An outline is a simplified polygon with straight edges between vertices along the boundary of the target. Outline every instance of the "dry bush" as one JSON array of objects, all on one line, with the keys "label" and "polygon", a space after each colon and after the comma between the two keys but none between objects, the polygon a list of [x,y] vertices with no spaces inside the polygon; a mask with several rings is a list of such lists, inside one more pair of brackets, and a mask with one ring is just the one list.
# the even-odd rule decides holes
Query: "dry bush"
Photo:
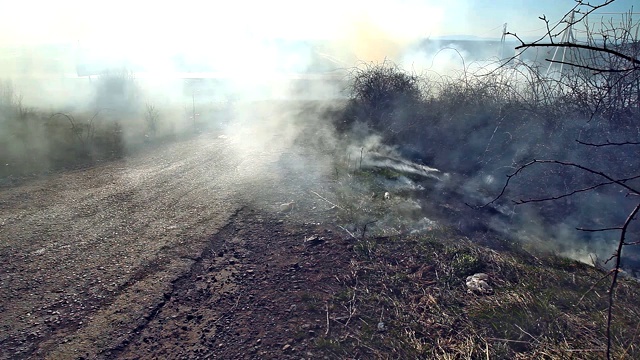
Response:
[{"label": "dry bush", "polygon": [[136,81],[134,73],[128,70],[124,69],[119,71],[109,71],[100,75],[95,83],[95,102],[94,107],[97,109],[106,109],[115,116],[134,114],[140,112],[141,108],[140,95],[140,89]]},{"label": "dry bush", "polygon": [[5,183],[12,183],[21,179],[54,171],[93,164],[97,161],[119,157],[124,154],[124,145],[121,138],[122,134],[117,122],[104,122],[102,112],[72,114],[62,113],[48,114],[39,110],[25,107],[19,94],[9,82],[3,82],[0,88],[0,141],[0,182]]},{"label": "dry bush", "polygon": [[373,129],[391,138],[400,133],[407,131],[417,124],[417,120],[424,109],[423,102],[423,81],[421,77],[403,71],[390,61],[386,61],[380,64],[367,64],[354,68],[351,74],[348,90],[350,98],[346,113],[341,118],[337,128],[341,130],[347,130],[356,121],[365,122]]}]

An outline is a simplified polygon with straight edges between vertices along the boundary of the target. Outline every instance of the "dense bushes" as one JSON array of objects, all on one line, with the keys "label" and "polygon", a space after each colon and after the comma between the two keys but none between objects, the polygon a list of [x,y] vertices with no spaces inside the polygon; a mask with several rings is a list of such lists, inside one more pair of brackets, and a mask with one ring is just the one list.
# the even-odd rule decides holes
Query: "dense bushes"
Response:
[{"label": "dense bushes", "polygon": [[390,62],[385,62],[379,65],[371,64],[364,64],[363,67],[355,68],[351,74],[348,90],[351,96],[351,100],[345,113],[340,119],[338,126],[340,130],[346,130],[356,121],[366,122],[375,130],[381,133],[391,140],[410,130],[416,124],[417,116],[424,109],[423,102],[424,98],[422,78],[414,74],[406,73]]},{"label": "dense bushes", "polygon": [[[501,174],[508,173],[513,166],[533,157],[584,159],[593,164],[608,166],[611,160],[611,154],[584,148],[575,139],[618,139],[639,134],[629,134],[628,122],[633,122],[639,111],[631,108],[617,114],[615,122],[606,121],[604,112],[593,117],[588,108],[577,106],[575,99],[580,96],[576,87],[562,89],[554,82],[540,76],[536,69],[522,64],[490,70],[481,69],[474,73],[462,72],[455,77],[429,77],[406,73],[390,62],[379,64],[369,64],[353,71],[350,86],[350,100],[337,125],[339,130],[346,133],[356,124],[366,124],[371,130],[380,134],[390,145],[399,144],[417,149],[431,165],[450,171],[471,175],[481,171],[493,172],[497,169],[505,169]],[[630,160],[634,154],[622,154]]]},{"label": "dense bushes", "polygon": [[[465,193],[475,193],[475,203],[479,205],[478,199],[489,200],[499,194],[507,175],[532,159],[556,159],[580,163],[619,178],[636,176],[640,165],[640,146],[599,147],[585,146],[579,142],[605,143],[609,141],[638,141],[638,107],[632,103],[613,112],[609,106],[597,112],[575,100],[592,96],[594,89],[586,84],[566,86],[551,78],[545,78],[534,68],[520,62],[508,67],[480,68],[472,73],[468,68],[453,77],[417,76],[406,72],[387,62],[379,65],[367,65],[353,72],[350,99],[337,128],[349,137],[351,132],[361,134],[364,126],[372,133],[380,134],[387,145],[414,149],[431,166],[457,175]],[[597,187],[591,195],[580,191],[575,195],[557,202],[537,204],[533,213],[547,222],[539,225],[560,232],[562,226],[568,229],[595,224],[614,224],[628,213],[627,205],[613,206],[625,195],[605,187]],[[502,201],[509,205],[512,200],[526,200],[544,195],[553,196],[592,186],[599,180],[595,175],[556,166],[530,167],[509,185],[508,194]],[[599,239],[603,234],[587,234],[580,237]],[[551,239],[554,235],[542,230],[541,234]],[[588,89],[588,93],[580,93],[580,89]]]},{"label": "dense bushes", "polygon": [[118,122],[106,121],[97,114],[77,114],[75,117],[69,114],[48,114],[41,111],[26,109],[19,103],[14,103],[10,106],[5,106],[0,116],[0,126],[3,130],[0,136],[0,180],[5,181],[35,174],[91,164],[101,160],[117,158],[124,154],[124,145],[121,126]]}]

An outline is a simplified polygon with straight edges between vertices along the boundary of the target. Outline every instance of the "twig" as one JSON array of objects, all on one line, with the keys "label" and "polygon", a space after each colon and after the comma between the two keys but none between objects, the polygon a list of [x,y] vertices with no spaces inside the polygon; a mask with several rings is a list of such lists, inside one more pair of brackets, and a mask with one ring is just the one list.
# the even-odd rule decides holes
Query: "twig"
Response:
[{"label": "twig", "polygon": [[346,211],[345,209],[340,206],[333,203],[322,196],[316,192],[314,191],[309,191],[319,197],[321,199],[333,206],[343,210]]},{"label": "twig", "polygon": [[591,286],[588,290],[584,293],[576,304],[576,306],[579,305],[586,295],[592,291],[599,283],[613,273],[613,270],[612,270],[608,272]]},{"label": "twig", "polygon": [[633,68],[625,69],[609,69],[599,68],[587,65],[574,63],[575,62],[570,62],[551,59],[544,59],[551,63],[559,64],[564,65],[569,65],[574,67],[579,68],[590,70],[594,72],[594,76],[602,73],[624,73],[633,71],[638,70]]},{"label": "twig", "polygon": [[330,328],[329,315],[329,304],[327,300],[326,305],[326,328],[325,335],[328,335],[329,333]]},{"label": "twig", "polygon": [[60,113],[55,113],[50,116],[49,119],[52,119],[57,116],[62,116],[66,118],[67,118],[71,125],[72,131],[81,143],[83,147],[86,146],[85,141],[81,134],[82,130],[77,127],[73,116],[65,113],[62,113],[58,112]]},{"label": "twig", "polygon": [[354,292],[351,300],[349,306],[349,316],[344,326],[347,327],[353,315],[356,311],[355,306],[355,302],[357,283],[357,276],[356,279],[356,284],[354,288]]},{"label": "twig", "polygon": [[358,239],[355,235],[345,228],[339,225],[337,226],[342,229],[350,235],[353,239],[358,240]]},{"label": "twig", "polygon": [[379,353],[378,351],[369,346],[365,343],[359,338],[352,334],[348,334],[345,336],[350,337],[358,341],[358,345],[362,346],[368,349],[374,353],[374,354]]},{"label": "twig", "polygon": [[607,141],[606,143],[592,143],[586,142],[579,140],[576,139],[576,143],[577,142],[583,145],[591,146],[596,147],[613,146],[634,145],[640,145],[640,142],[624,141],[626,142],[612,142],[608,140]]},{"label": "twig", "polygon": [[367,226],[376,222],[377,222],[377,220],[373,220],[371,221],[370,221],[364,224],[362,236],[363,241],[365,238]]},{"label": "twig", "polygon": [[485,338],[488,340],[501,341],[506,342],[519,343],[526,344],[530,344],[530,342],[528,341],[524,341],[514,340],[498,338]]},{"label": "twig", "polygon": [[216,323],[225,317],[229,314],[233,312],[238,307],[240,299],[242,294],[239,294],[235,304],[234,305],[231,309],[227,311],[214,321],[213,322],[214,325]]},{"label": "twig", "polygon": [[515,326],[521,331],[525,334],[532,338],[534,341],[539,343],[539,340],[529,333],[516,324],[513,325]]},{"label": "twig", "polygon": [[579,227],[575,229],[577,230],[587,232],[595,232],[614,231],[620,230],[622,229],[621,227],[617,227],[603,228],[595,229],[579,228]]},{"label": "twig", "polygon": [[[535,164],[553,164],[568,167],[573,167],[598,176],[602,177],[608,181],[608,183],[602,185],[616,184],[628,190],[634,194],[640,194],[640,190],[633,188],[625,183],[629,180],[627,179],[615,179],[603,172],[591,169],[582,165],[570,162],[555,160],[535,160],[535,159],[517,168],[516,171],[511,174],[507,175],[507,179],[499,195],[492,200],[485,204],[480,206],[476,206],[476,208],[481,208],[486,207],[498,201],[505,193],[510,183],[511,179],[518,175],[525,169]],[[541,199],[520,200],[515,204],[522,204],[531,202],[535,202],[553,200],[564,196],[559,196],[557,197],[549,197]]]},{"label": "twig", "polygon": [[[522,200],[515,201],[516,205],[527,203],[540,202],[556,200],[571,196],[578,193],[590,191],[602,186],[610,185],[616,183],[613,181],[605,181],[607,182],[602,182],[595,185],[590,186],[571,191],[561,195],[551,196],[543,198]],[[636,179],[640,178],[640,175],[636,175],[628,178],[616,179],[620,182],[625,182]]]},{"label": "twig", "polygon": [[515,47],[515,49],[527,48],[532,47],[548,47],[569,48],[573,48],[589,50],[597,52],[601,52],[609,54],[620,58],[626,60],[635,66],[629,70],[637,70],[637,66],[640,66],[640,60],[617,51],[608,48],[604,48],[588,45],[579,44],[575,43],[564,42],[562,43],[535,43],[520,45]]}]

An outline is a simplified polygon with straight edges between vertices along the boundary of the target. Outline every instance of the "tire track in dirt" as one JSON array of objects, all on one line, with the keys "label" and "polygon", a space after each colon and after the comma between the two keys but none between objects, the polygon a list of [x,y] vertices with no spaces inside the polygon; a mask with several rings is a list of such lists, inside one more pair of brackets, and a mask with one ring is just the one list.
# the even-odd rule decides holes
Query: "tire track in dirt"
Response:
[{"label": "tire track in dirt", "polygon": [[65,358],[93,357],[96,351],[118,344],[138,325],[169,289],[170,283],[190,268],[205,247],[207,236],[223,225],[238,207],[233,169],[237,162],[224,142],[214,137],[201,136],[194,139],[102,166],[58,175],[13,188],[0,189],[0,261],[4,264],[0,269],[0,330],[0,359],[36,357]]},{"label": "tire track in dirt", "polygon": [[335,280],[348,266],[352,256],[351,241],[337,235],[327,226],[315,223],[301,223],[294,218],[282,214],[278,217],[250,208],[244,208],[219,232],[211,237],[207,248],[185,276],[175,281],[172,293],[165,297],[166,301],[150,321],[138,329],[132,337],[116,348],[102,354],[108,359],[174,358],[227,359],[275,358],[284,359],[316,358],[321,353],[311,353],[316,338],[326,331],[325,302],[333,296],[340,286]]}]

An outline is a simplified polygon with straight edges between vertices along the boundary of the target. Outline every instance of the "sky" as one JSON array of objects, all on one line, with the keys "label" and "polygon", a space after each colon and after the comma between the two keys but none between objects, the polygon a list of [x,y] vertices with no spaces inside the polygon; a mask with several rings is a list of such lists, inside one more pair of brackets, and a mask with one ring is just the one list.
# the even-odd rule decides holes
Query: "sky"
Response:
[{"label": "sky", "polygon": [[[114,43],[135,48],[142,43],[153,46],[177,46],[269,37],[300,39],[326,39],[347,38],[356,34],[376,32],[398,39],[407,39],[455,35],[469,35],[500,38],[503,23],[508,23],[508,31],[534,36],[541,31],[544,24],[537,17],[545,14],[549,19],[558,20],[574,5],[574,0],[450,0],[446,1],[426,0],[356,0],[325,0],[321,1],[283,0],[196,1],[192,0],[164,1],[154,5],[151,1],[117,0],[96,2],[73,0],[0,0],[0,45],[31,45],[85,42],[105,44]],[[600,12],[627,12],[637,0],[617,0]]]},{"label": "sky", "polygon": [[[246,73],[248,68],[263,74],[283,61],[277,56],[268,56],[274,47],[264,40],[272,39],[309,40],[331,40],[327,53],[344,64],[352,65],[356,61],[382,61],[386,59],[398,61],[406,49],[416,42],[428,38],[466,36],[497,39],[501,37],[504,23],[508,24],[507,30],[529,39],[544,35],[544,24],[538,17],[544,15],[552,21],[558,22],[575,4],[574,0],[344,0],[307,1],[303,0],[235,0],[231,1],[173,0],[153,2],[145,0],[114,0],[97,2],[74,0],[0,0],[0,77],[24,73],[22,60],[26,55],[35,69],[45,69],[52,55],[46,51],[31,51],[42,45],[65,45],[69,48],[78,49],[84,59],[96,59],[105,64],[143,64],[146,72],[161,73],[175,71],[175,55],[183,55],[195,62],[215,63],[215,68],[230,69],[237,73]],[[620,13],[628,11],[637,0],[617,0],[602,9],[596,17],[621,18]],[[290,58],[304,56],[304,49],[290,49],[286,55]],[[65,60],[66,71],[71,71],[70,61]],[[593,3],[606,0],[589,0]]]}]

